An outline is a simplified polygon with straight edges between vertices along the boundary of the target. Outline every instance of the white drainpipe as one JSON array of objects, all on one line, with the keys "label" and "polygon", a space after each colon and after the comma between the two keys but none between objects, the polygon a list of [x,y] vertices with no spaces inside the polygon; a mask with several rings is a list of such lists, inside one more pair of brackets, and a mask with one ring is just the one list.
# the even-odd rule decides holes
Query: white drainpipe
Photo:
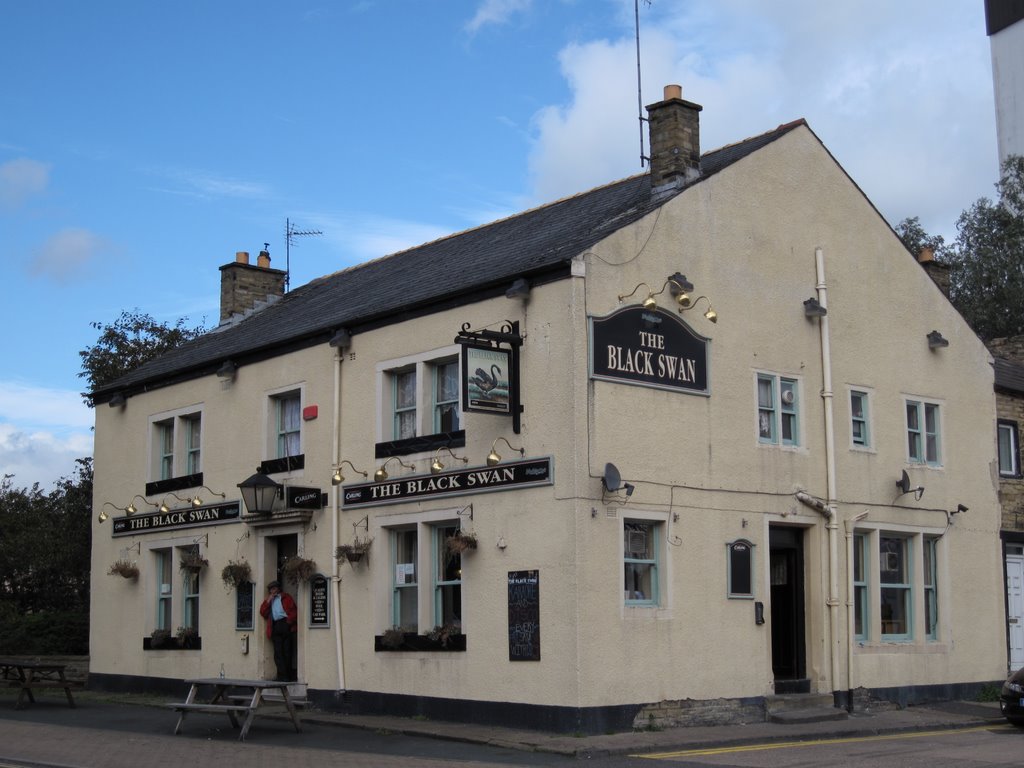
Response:
[{"label": "white drainpipe", "polygon": [[[336,604],[334,621],[336,646],[336,661],[338,673],[338,691],[345,691],[345,679],[342,634],[340,561],[334,555],[340,543],[338,525],[341,486],[334,486],[331,507],[332,531],[332,550],[333,570],[332,579]],[[334,401],[332,463],[337,468],[340,461],[341,374],[344,348],[335,348],[334,382]]]},{"label": "white drainpipe", "polygon": [[[829,588],[828,607],[830,646],[830,670],[832,691],[838,690],[840,661],[839,615],[840,606],[838,575],[838,527],[835,500],[837,496],[835,456],[834,405],[832,382],[829,318],[827,312],[819,318],[819,325],[823,378],[822,397],[824,409],[827,498],[825,513],[827,520],[829,551]],[[827,310],[827,293],[823,252],[820,247],[815,249],[818,304]]]}]

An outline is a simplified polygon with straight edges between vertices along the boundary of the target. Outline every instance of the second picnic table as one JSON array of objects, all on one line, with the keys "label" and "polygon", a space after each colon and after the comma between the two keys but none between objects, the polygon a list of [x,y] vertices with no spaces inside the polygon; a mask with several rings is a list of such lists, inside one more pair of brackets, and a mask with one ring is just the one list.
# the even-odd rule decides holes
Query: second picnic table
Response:
[{"label": "second picnic table", "polygon": [[[181,713],[174,731],[175,735],[180,734],[186,715],[190,712],[226,713],[233,727],[239,728],[238,714],[245,714],[245,718],[238,739],[243,742],[255,717],[264,705],[280,703],[266,698],[264,694],[268,691],[279,691],[296,731],[301,733],[301,726],[296,707],[290,696],[287,682],[268,680],[225,678],[186,679],[191,688],[185,701],[166,705]],[[212,686],[214,694],[207,702],[199,699],[201,690]]]},{"label": "second picnic table", "polygon": [[0,658],[0,673],[5,684],[19,689],[19,694],[15,705],[16,709],[23,708],[26,697],[30,703],[35,703],[33,689],[50,688],[59,688],[64,690],[69,706],[75,707],[75,703],[70,689],[79,683],[66,680],[65,674],[66,664],[48,661],[12,658]]}]

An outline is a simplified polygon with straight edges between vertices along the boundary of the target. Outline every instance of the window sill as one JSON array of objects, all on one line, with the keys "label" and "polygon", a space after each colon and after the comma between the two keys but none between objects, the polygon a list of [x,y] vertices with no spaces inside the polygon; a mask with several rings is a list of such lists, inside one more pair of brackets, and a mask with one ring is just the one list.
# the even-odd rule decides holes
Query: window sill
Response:
[{"label": "window sill", "polygon": [[269,459],[262,462],[259,467],[260,472],[267,475],[275,474],[304,469],[304,454],[297,454],[297,455],[273,459]]},{"label": "window sill", "polygon": [[154,496],[192,488],[199,488],[204,485],[202,472],[194,474],[188,475],[151,482],[145,485],[145,496]]},{"label": "window sill", "polygon": [[397,649],[383,645],[383,635],[374,636],[374,652],[466,652],[466,635],[457,635],[450,637],[444,646],[440,640],[433,640],[428,636],[415,633],[405,633],[402,644]]},{"label": "window sill", "polygon": [[154,645],[152,636],[147,636],[143,638],[143,651],[190,651],[202,649],[202,642],[201,637],[196,637],[182,644],[174,637]]},{"label": "window sill", "polygon": [[465,447],[465,430],[429,435],[376,443],[375,448],[375,458],[379,459],[410,454],[435,451],[442,448]]}]

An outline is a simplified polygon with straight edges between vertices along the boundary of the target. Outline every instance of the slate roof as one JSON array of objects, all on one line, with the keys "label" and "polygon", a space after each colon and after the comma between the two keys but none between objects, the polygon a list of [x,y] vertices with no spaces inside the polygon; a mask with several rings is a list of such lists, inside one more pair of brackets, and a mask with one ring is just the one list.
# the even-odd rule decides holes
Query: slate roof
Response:
[{"label": "slate roof", "polygon": [[996,389],[1001,389],[1017,393],[1024,393],[1024,365],[1019,364],[1002,358],[994,357],[994,381]]},{"label": "slate roof", "polygon": [[606,237],[663,205],[667,200],[806,123],[799,119],[767,133],[703,154],[701,176],[671,194],[652,196],[649,173],[637,175],[506,218],[312,280],[235,324],[220,327],[153,360],[92,393],[97,403],[104,403],[117,391],[129,394],[212,373],[228,358],[240,365],[300,347],[326,342],[337,328],[344,327],[354,333],[488,295],[500,295],[517,277],[525,277],[533,283],[566,277],[572,258]]}]

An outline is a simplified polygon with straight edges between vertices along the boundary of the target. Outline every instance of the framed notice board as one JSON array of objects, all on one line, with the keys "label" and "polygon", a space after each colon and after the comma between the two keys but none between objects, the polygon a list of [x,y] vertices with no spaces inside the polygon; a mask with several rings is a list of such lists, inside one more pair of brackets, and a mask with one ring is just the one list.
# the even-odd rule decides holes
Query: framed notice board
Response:
[{"label": "framed notice board", "polygon": [[539,571],[535,570],[508,572],[508,625],[509,661],[540,661],[539,594]]},{"label": "framed notice board", "polygon": [[237,586],[236,593],[236,630],[250,630],[254,629],[254,583],[250,582],[243,582]]}]

